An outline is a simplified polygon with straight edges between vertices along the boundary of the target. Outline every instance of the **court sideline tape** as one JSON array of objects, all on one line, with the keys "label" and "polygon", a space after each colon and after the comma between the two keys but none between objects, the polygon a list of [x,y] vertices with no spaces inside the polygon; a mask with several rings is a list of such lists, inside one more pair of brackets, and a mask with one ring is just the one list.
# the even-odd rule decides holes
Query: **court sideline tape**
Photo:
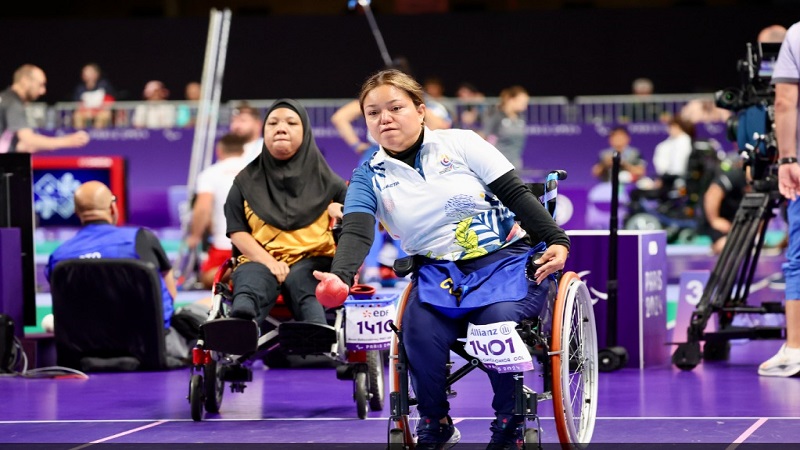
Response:
[{"label": "court sideline tape", "polygon": [[91,442],[80,446],[72,448],[68,450],[80,450],[86,448],[90,446],[104,442],[137,432],[146,429],[154,427],[162,424],[168,422],[167,420],[163,420],[155,422],[143,426],[100,439]]}]

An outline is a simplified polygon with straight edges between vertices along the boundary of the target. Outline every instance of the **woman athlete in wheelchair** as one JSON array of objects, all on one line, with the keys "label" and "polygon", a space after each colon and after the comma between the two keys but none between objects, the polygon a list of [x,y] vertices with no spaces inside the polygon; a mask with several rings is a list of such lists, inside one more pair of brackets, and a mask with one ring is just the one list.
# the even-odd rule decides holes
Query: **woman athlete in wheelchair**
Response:
[{"label": "woman athlete in wheelchair", "polygon": [[[558,272],[564,268],[570,241],[498,150],[470,130],[431,130],[424,127],[425,109],[421,87],[411,76],[390,69],[373,75],[364,84],[359,99],[369,131],[381,147],[370,160],[354,171],[347,194],[341,235],[330,273],[318,272],[317,299],[328,308],[342,303],[372,240],[376,215],[393,237],[398,238],[414,262],[413,277],[397,317],[405,361],[391,360],[396,370],[398,361],[408,367],[420,420],[412,430],[408,420],[409,412],[399,406],[392,416],[405,416],[398,424],[399,445],[419,449],[447,449],[460,439],[449,415],[447,370],[450,351],[470,321],[482,334],[487,326],[511,322],[518,323],[538,315],[547,305]],[[514,372],[488,371],[495,395],[492,404],[495,414],[489,448],[512,448],[524,437],[526,411],[520,407],[520,397],[514,394],[520,377]],[[397,405],[413,403],[397,392]]]},{"label": "woman athlete in wheelchair", "polygon": [[[344,355],[341,333],[342,312],[337,311],[331,321],[314,295],[318,282],[311,273],[316,270],[329,270],[335,248],[331,219],[340,219],[347,184],[330,169],[315,143],[306,111],[300,103],[290,99],[280,99],[268,109],[264,125],[264,144],[261,156],[244,168],[236,177],[225,204],[227,233],[239,254],[235,264],[229,261],[218,271],[213,290],[214,298],[208,321],[201,326],[201,340],[195,352],[194,365],[197,372],[192,378],[189,397],[194,420],[201,420],[203,406],[209,412],[218,412],[223,383],[229,380],[233,391],[243,392],[245,382],[251,380],[249,361],[279,345],[284,353],[300,355],[327,354],[336,358]],[[383,408],[383,365],[376,357],[379,352],[361,352],[361,360],[353,361],[357,355],[347,354],[347,362],[356,362],[361,370],[336,372],[340,378],[351,377],[358,385],[355,393],[360,418],[366,416],[366,399],[373,410]],[[269,315],[280,297],[296,322],[278,323]],[[233,292],[220,280],[230,269]],[[371,374],[372,384],[365,380],[362,373]]]}]

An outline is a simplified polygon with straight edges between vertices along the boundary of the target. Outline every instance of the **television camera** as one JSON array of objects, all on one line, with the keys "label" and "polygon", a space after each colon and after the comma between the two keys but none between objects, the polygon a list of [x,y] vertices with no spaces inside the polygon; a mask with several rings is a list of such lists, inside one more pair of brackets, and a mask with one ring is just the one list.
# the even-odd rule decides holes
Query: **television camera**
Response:
[{"label": "television camera", "polygon": [[[737,64],[742,80],[741,88],[730,88],[715,93],[716,106],[735,112],[728,122],[728,138],[737,143],[754,189],[744,196],[733,220],[726,243],[711,273],[693,313],[687,331],[687,342],[679,343],[672,356],[672,363],[682,370],[692,370],[702,360],[728,359],[731,339],[782,339],[785,330],[779,326],[741,327],[733,324],[735,314],[767,314],[784,312],[780,302],[765,302],[760,305],[750,305],[747,301],[769,223],[783,199],[777,188],[777,147],[774,126],[774,90],[771,84],[773,69],[781,44],[761,44],[756,50],[748,43],[746,57]],[[707,323],[715,315],[718,320],[717,331],[705,331]],[[700,341],[705,341],[701,352]]]},{"label": "television camera", "polygon": [[753,44],[747,43],[745,58],[738,61],[737,66],[741,81],[740,88],[729,88],[718,91],[714,94],[716,106],[735,112],[727,121],[728,140],[736,142],[744,162],[745,167],[749,167],[754,189],[761,192],[766,192],[777,189],[777,147],[774,129],[774,88],[771,82],[774,67],[780,47],[780,43],[759,43],[755,48]]}]

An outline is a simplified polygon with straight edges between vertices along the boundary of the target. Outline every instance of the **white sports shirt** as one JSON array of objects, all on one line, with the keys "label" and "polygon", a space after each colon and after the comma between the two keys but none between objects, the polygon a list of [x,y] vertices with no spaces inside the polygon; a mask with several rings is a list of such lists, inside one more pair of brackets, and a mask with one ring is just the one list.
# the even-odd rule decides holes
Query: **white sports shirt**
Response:
[{"label": "white sports shirt", "polygon": [[515,224],[513,213],[501,203],[488,188],[488,184],[513,169],[513,165],[494,147],[472,130],[450,129],[432,131],[426,128],[422,145],[413,168],[403,162],[388,156],[382,147],[372,158],[354,171],[346,197],[344,213],[362,212],[376,215],[393,237],[401,241],[403,250],[409,254],[426,256],[434,259],[459,260],[482,256],[516,241],[524,236],[525,232]]}]

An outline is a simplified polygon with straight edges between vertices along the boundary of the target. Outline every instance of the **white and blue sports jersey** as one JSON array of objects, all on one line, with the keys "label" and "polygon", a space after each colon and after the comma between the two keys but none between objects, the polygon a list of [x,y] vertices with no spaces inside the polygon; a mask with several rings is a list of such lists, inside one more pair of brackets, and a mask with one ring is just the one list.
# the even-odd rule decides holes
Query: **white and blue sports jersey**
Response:
[{"label": "white and blue sports jersey", "polygon": [[393,238],[401,240],[403,251],[411,255],[421,255],[432,259],[463,260],[491,253],[524,237],[526,233],[515,223],[513,213],[499,202],[487,185],[513,169],[512,165],[497,149],[471,130],[450,129],[432,131],[426,128],[422,145],[413,168],[403,162],[388,156],[382,147],[371,159],[354,170],[345,201],[344,214],[360,212],[376,215]]}]

